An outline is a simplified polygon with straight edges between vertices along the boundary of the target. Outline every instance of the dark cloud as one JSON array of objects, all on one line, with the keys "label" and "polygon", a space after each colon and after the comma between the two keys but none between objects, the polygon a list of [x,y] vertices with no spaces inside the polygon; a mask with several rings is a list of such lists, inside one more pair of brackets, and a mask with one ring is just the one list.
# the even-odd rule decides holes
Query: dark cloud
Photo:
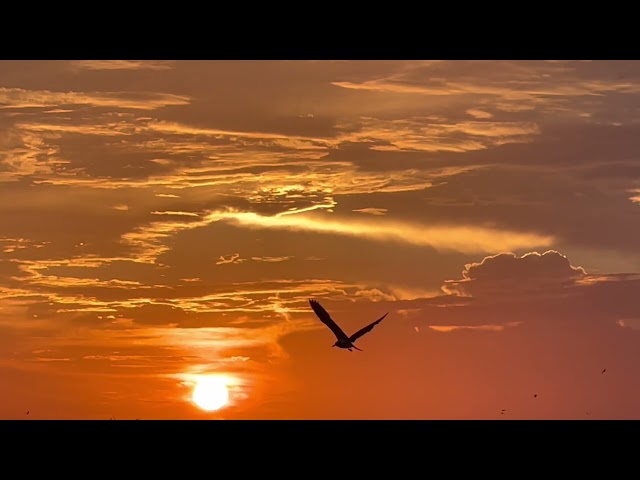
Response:
[{"label": "dark cloud", "polygon": [[640,285],[640,274],[590,274],[580,267],[572,265],[567,257],[556,251],[549,251],[542,254],[534,252],[519,256],[507,253],[485,257],[482,261],[466,264],[460,279],[446,281],[442,288],[446,295],[393,303],[394,307],[406,311],[406,319],[418,326],[442,327],[443,332],[463,332],[451,327],[474,327],[466,333],[480,332],[483,326],[522,328],[546,329],[551,328],[583,328],[588,330],[598,328],[596,324],[605,324],[612,328],[619,328],[633,324],[632,319],[640,318],[640,309],[636,300],[636,293]]},{"label": "dark cloud", "polygon": [[583,268],[572,266],[567,257],[555,251],[548,251],[541,254],[534,252],[519,257],[511,253],[502,253],[497,255],[485,257],[481,262],[468,264],[462,272],[463,280],[447,282],[444,288],[448,293],[474,297],[497,296],[507,297],[518,294],[548,293],[550,289],[554,294],[559,292],[565,286],[575,285],[575,281],[585,277],[586,273]]}]

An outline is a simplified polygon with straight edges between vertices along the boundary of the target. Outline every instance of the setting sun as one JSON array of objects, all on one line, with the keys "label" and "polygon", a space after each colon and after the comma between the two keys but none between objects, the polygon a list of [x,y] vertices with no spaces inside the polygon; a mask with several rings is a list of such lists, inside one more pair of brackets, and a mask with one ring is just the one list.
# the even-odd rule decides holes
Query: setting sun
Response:
[{"label": "setting sun", "polygon": [[227,386],[223,379],[215,377],[206,377],[198,380],[192,395],[192,400],[200,409],[207,411],[212,411],[217,410],[225,406],[229,400],[229,394]]}]

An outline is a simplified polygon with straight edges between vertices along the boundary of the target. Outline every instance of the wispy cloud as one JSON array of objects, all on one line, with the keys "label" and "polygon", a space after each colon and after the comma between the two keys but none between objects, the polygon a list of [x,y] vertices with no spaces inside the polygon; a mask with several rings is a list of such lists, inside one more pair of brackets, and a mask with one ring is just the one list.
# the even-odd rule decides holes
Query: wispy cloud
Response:
[{"label": "wispy cloud", "polygon": [[340,124],[339,128],[351,131],[344,134],[342,140],[351,142],[374,141],[384,142],[384,144],[371,146],[375,150],[392,150],[437,152],[441,151],[460,152],[479,150],[508,143],[527,141],[530,137],[539,133],[539,127],[533,122],[497,122],[485,120],[457,122],[453,123],[438,122],[428,118],[416,118],[396,120],[381,120],[376,118],[366,117],[354,122]]},{"label": "wispy cloud", "polygon": [[177,216],[199,217],[199,214],[193,212],[173,211],[153,211],[152,214],[155,215]]},{"label": "wispy cloud", "polygon": [[443,333],[449,333],[459,331],[476,331],[499,332],[504,330],[508,327],[514,327],[523,323],[521,322],[509,322],[504,324],[469,325],[429,325],[428,328],[435,331]]},{"label": "wispy cloud", "polygon": [[276,263],[283,262],[289,260],[293,258],[292,256],[276,256],[274,257],[272,256],[256,257],[255,256],[250,258],[254,261],[272,263]]},{"label": "wispy cloud", "polygon": [[0,108],[62,107],[71,105],[101,107],[110,107],[120,109],[128,109],[151,110],[170,105],[186,105],[190,103],[190,98],[182,95],[145,92],[134,93],[96,92],[89,93],[79,92],[67,92],[43,90],[27,90],[19,88],[12,88],[0,87]]},{"label": "wispy cloud", "polygon": [[147,60],[77,60],[70,63],[75,67],[90,70],[167,70],[173,67],[173,61]]},{"label": "wispy cloud", "polygon": [[387,209],[383,208],[375,208],[370,207],[366,208],[356,209],[352,210],[352,211],[360,213],[373,215],[378,216],[386,215],[387,211]]},{"label": "wispy cloud", "polygon": [[148,123],[147,127],[148,129],[159,133],[181,135],[199,135],[213,137],[226,137],[234,139],[242,138],[258,141],[273,141],[274,143],[283,147],[295,149],[322,149],[330,143],[330,140],[317,137],[313,137],[265,132],[254,132],[196,127],[175,122],[161,121],[153,121]]},{"label": "wispy cloud", "polygon": [[619,319],[617,322],[618,325],[623,328],[628,328],[636,330],[640,330],[640,318],[627,318],[625,319]]},{"label": "wispy cloud", "polygon": [[282,229],[296,231],[313,231],[322,233],[352,236],[378,241],[404,243],[422,246],[428,246],[441,250],[450,250],[468,253],[491,252],[498,250],[511,250],[536,246],[549,246],[553,241],[553,237],[531,233],[525,233],[473,226],[450,226],[446,225],[430,226],[408,223],[388,221],[369,222],[347,219],[305,216],[301,215],[273,216],[265,216],[250,212],[227,211],[211,213],[208,217],[211,221],[220,220],[229,222],[233,224],[250,228]]},{"label": "wispy cloud", "polygon": [[493,117],[494,116],[490,113],[486,111],[479,109],[471,108],[473,109],[468,109],[466,112],[467,114],[479,119],[489,119]]},{"label": "wispy cloud", "polygon": [[240,258],[240,255],[236,253],[237,254],[232,254],[227,258],[224,256],[220,256],[220,258],[216,263],[216,265],[220,265],[237,263],[241,263],[246,261],[246,259],[242,258]]}]

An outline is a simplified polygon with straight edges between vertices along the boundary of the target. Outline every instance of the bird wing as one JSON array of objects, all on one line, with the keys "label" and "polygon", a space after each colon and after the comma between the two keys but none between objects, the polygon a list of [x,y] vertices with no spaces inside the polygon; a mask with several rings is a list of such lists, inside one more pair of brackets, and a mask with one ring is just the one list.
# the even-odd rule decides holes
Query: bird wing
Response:
[{"label": "bird wing", "polygon": [[334,334],[338,340],[344,340],[349,339],[345,333],[336,323],[329,314],[316,300],[310,299],[309,302],[313,310],[318,317]]},{"label": "bird wing", "polygon": [[359,330],[348,338],[352,342],[354,342],[359,338],[369,332],[388,315],[388,311],[387,313],[377,320]]}]

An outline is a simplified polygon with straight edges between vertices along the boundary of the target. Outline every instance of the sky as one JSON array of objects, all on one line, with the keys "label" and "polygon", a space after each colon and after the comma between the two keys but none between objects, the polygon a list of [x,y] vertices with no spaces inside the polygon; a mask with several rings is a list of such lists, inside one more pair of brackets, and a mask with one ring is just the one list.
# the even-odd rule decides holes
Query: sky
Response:
[{"label": "sky", "polygon": [[[180,61],[88,60],[84,61],[0,61],[0,391],[0,419],[640,419],[640,61]],[[349,335],[388,312],[382,323],[356,342],[362,352],[331,348],[336,339],[311,311],[308,299],[316,298]],[[193,401],[193,389],[208,377],[225,382],[229,400],[223,408],[207,412]]]}]

